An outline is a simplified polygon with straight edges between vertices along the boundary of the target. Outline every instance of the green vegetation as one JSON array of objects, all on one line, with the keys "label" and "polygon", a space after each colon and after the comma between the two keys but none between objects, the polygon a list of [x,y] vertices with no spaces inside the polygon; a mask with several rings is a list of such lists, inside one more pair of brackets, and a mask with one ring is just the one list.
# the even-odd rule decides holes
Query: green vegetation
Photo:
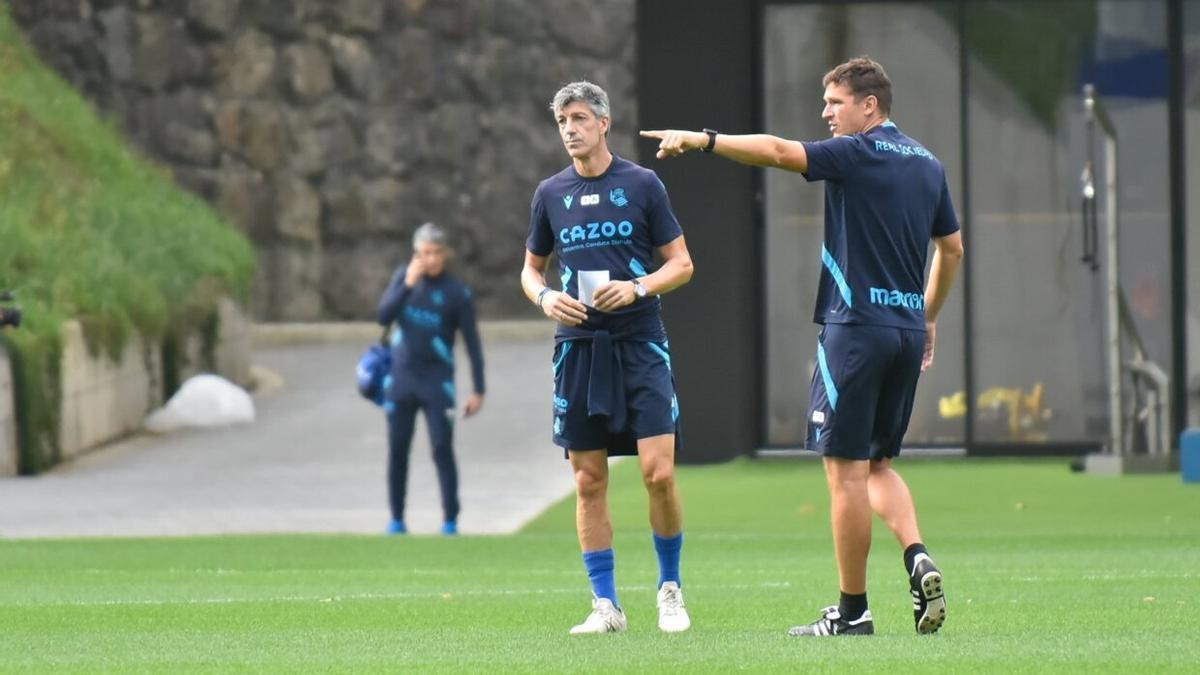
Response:
[{"label": "green vegetation", "polygon": [[687,521],[682,578],[695,629],[677,636],[657,632],[653,590],[657,575],[636,464],[616,465],[612,481],[619,593],[631,623],[627,634],[568,637],[566,630],[585,616],[590,595],[574,536],[572,500],[560,503],[512,537],[256,536],[127,540],[11,541],[0,543],[0,625],[0,664],[24,672],[215,672],[252,670],[304,672],[828,672],[849,667],[860,672],[1192,672],[1200,659],[1200,519],[1200,486],[1182,485],[1176,475],[1103,479],[1073,474],[1060,462],[947,461],[906,463],[905,472],[921,507],[925,534],[946,576],[950,620],[937,636],[916,636],[897,543],[879,526],[871,566],[871,602],[878,632],[875,637],[797,641],[784,632],[837,598],[824,483],[817,463],[741,462],[680,470]]},{"label": "green vegetation", "polygon": [[[1081,60],[1091,47],[1096,35],[1097,9],[1094,0],[1058,0],[1054,2],[1027,0],[1020,2],[987,0],[961,5],[966,12],[965,40],[973,57],[990,70],[1026,104],[1033,116],[1050,130],[1056,129],[1062,97],[1081,95],[1076,83]],[[952,25],[957,24],[959,8],[937,3],[937,7]]]},{"label": "green vegetation", "polygon": [[22,473],[36,472],[56,463],[58,446],[60,326],[71,318],[81,321],[91,348],[115,356],[135,332],[155,341],[195,330],[212,315],[215,301],[223,292],[244,299],[253,275],[254,255],[249,243],[201,201],[177,188],[166,174],[132,152],[112,125],[98,119],[92,107],[55,74],[39,62],[8,15],[7,7],[0,3],[0,169],[0,288],[16,290],[27,321],[20,329],[3,335],[13,359],[18,403]]}]

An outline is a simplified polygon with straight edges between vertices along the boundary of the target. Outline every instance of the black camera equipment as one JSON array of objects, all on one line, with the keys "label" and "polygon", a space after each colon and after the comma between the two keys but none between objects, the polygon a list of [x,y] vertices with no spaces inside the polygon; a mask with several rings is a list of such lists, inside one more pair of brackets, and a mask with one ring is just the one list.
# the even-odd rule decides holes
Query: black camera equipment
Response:
[{"label": "black camera equipment", "polygon": [[[19,306],[0,306],[0,328],[11,326],[15,328],[20,326],[22,318],[22,312]],[[0,303],[13,303],[15,299],[11,291],[0,292]]]}]

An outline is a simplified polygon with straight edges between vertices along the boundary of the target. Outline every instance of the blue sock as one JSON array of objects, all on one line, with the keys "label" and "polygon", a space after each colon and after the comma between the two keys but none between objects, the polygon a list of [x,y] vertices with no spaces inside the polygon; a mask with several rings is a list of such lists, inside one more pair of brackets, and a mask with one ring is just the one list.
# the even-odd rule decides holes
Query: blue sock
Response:
[{"label": "blue sock", "polygon": [[684,534],[680,533],[672,537],[662,537],[655,533],[653,535],[654,544],[658,557],[660,570],[659,587],[668,581],[673,581],[681,586],[680,575],[680,560]]},{"label": "blue sock", "polygon": [[615,556],[613,548],[603,550],[584,552],[582,556],[595,596],[599,598],[606,598],[619,608],[615,585]]}]

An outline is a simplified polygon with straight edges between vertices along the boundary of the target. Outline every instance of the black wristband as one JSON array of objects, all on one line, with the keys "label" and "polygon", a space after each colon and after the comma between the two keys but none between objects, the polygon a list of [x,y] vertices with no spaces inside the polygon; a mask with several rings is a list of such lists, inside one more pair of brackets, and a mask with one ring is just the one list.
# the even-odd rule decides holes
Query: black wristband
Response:
[{"label": "black wristband", "polygon": [[707,145],[701,150],[706,153],[710,153],[714,150],[717,135],[719,132],[713,129],[703,128],[703,133],[707,134],[709,138]]}]

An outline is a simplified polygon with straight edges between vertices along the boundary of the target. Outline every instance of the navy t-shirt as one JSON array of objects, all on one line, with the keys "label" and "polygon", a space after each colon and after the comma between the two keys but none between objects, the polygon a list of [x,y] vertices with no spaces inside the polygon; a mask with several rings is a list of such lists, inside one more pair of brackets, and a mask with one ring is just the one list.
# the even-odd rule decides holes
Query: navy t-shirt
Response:
[{"label": "navy t-shirt", "polygon": [[814,316],[815,323],[850,323],[924,330],[924,273],[930,238],[950,235],[960,229],[953,207],[942,165],[930,152],[889,121],[866,132],[804,144],[809,165],[805,176],[808,181],[825,180],[825,211],[823,263]]},{"label": "navy t-shirt", "polygon": [[483,357],[472,292],[464,283],[447,271],[436,277],[422,277],[411,289],[405,285],[407,266],[402,264],[395,272],[378,305],[377,320],[384,327],[396,322],[398,329],[393,335],[393,375],[397,380],[415,373],[452,373],[454,368],[454,346],[456,333],[462,331],[470,360],[475,393],[485,393]]},{"label": "navy t-shirt", "polygon": [[[532,200],[530,225],[526,248],[537,256],[547,256],[557,251],[563,292],[579,300],[579,278],[587,272],[607,272],[610,280],[628,281],[654,272],[654,251],[682,236],[682,230],[671,208],[665,187],[654,172],[614,155],[606,172],[596,177],[583,177],[571,166],[539,183]],[[556,335],[559,340],[591,336],[594,331],[602,329],[618,335],[654,340],[666,339],[661,317],[661,299],[656,296],[647,296],[610,313],[588,308],[588,318],[579,328],[560,324]]]}]

